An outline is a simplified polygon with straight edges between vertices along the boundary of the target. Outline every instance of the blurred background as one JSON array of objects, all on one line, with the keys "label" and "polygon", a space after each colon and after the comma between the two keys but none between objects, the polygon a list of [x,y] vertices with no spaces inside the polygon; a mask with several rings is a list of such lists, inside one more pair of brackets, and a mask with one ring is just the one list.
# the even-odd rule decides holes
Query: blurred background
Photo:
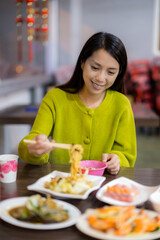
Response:
[{"label": "blurred background", "polygon": [[[126,92],[130,100],[134,110],[137,134],[137,141],[138,153],[136,167],[152,167],[159,168],[160,150],[160,133],[159,129],[160,119],[160,60],[159,37],[159,0],[83,0],[15,0],[1,0],[0,15],[0,154],[7,153],[17,153],[17,147],[19,142],[25,135],[29,133],[32,123],[23,121],[30,115],[36,114],[37,108],[25,108],[31,104],[38,105],[46,92],[57,84],[62,83],[68,80],[72,73],[78,56],[81,49],[86,40],[94,33],[100,31],[104,31],[109,32],[119,37],[123,42],[126,47],[128,55],[128,67],[125,79]],[[19,114],[17,106],[22,106],[26,105],[22,112]],[[16,114],[17,120],[13,119]]]}]

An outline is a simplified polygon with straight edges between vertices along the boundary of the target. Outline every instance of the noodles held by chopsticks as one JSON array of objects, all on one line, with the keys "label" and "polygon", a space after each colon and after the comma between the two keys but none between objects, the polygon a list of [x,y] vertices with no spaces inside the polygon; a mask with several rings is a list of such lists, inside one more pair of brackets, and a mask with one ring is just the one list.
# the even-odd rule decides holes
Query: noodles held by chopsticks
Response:
[{"label": "noodles held by chopsticks", "polygon": [[82,146],[77,144],[78,145],[73,145],[75,144],[71,145],[71,147],[69,151],[70,159],[71,167],[70,171],[72,178],[77,179],[78,175],[77,177],[77,173],[79,172],[79,165],[80,161],[82,158],[83,148]]},{"label": "noodles held by chopsticks", "polygon": [[71,145],[70,150],[69,148],[70,161],[71,165],[70,170],[70,175],[65,177],[59,176],[58,175],[51,179],[51,181],[49,181],[45,182],[44,187],[56,192],[74,194],[76,195],[83,194],[89,189],[93,187],[93,182],[86,179],[85,179],[88,173],[86,170],[86,173],[84,175],[82,174],[80,166],[80,161],[82,158],[83,149],[81,145]]}]

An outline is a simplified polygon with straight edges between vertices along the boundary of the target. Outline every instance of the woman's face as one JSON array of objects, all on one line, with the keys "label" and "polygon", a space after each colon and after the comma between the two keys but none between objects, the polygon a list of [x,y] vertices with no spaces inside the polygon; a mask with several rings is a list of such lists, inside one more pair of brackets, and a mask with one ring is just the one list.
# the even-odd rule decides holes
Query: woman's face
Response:
[{"label": "woman's face", "polygon": [[99,94],[103,92],[107,89],[112,86],[115,81],[116,77],[118,76],[119,70],[119,64],[116,59],[111,56],[107,51],[103,49],[98,49],[100,50],[95,51],[86,61],[81,64],[82,71],[84,82],[84,87],[87,92],[91,94]]}]

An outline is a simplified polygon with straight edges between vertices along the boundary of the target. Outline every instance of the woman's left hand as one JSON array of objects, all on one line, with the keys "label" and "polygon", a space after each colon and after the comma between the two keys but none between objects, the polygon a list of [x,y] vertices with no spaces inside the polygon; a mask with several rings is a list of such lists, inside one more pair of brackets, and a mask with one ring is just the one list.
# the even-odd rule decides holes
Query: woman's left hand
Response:
[{"label": "woman's left hand", "polygon": [[107,171],[110,173],[115,175],[119,172],[120,168],[120,160],[116,154],[102,154],[102,161],[107,163]]}]

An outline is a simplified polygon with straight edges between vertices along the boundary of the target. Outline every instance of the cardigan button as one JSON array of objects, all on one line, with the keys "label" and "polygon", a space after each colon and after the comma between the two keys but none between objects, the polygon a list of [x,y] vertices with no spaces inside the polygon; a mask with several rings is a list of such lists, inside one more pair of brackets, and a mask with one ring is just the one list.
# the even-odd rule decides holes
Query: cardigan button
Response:
[{"label": "cardigan button", "polygon": [[94,112],[94,109],[90,109],[87,111],[88,115],[92,116]]},{"label": "cardigan button", "polygon": [[89,144],[90,143],[90,139],[88,138],[87,137],[84,141],[85,144]]}]

